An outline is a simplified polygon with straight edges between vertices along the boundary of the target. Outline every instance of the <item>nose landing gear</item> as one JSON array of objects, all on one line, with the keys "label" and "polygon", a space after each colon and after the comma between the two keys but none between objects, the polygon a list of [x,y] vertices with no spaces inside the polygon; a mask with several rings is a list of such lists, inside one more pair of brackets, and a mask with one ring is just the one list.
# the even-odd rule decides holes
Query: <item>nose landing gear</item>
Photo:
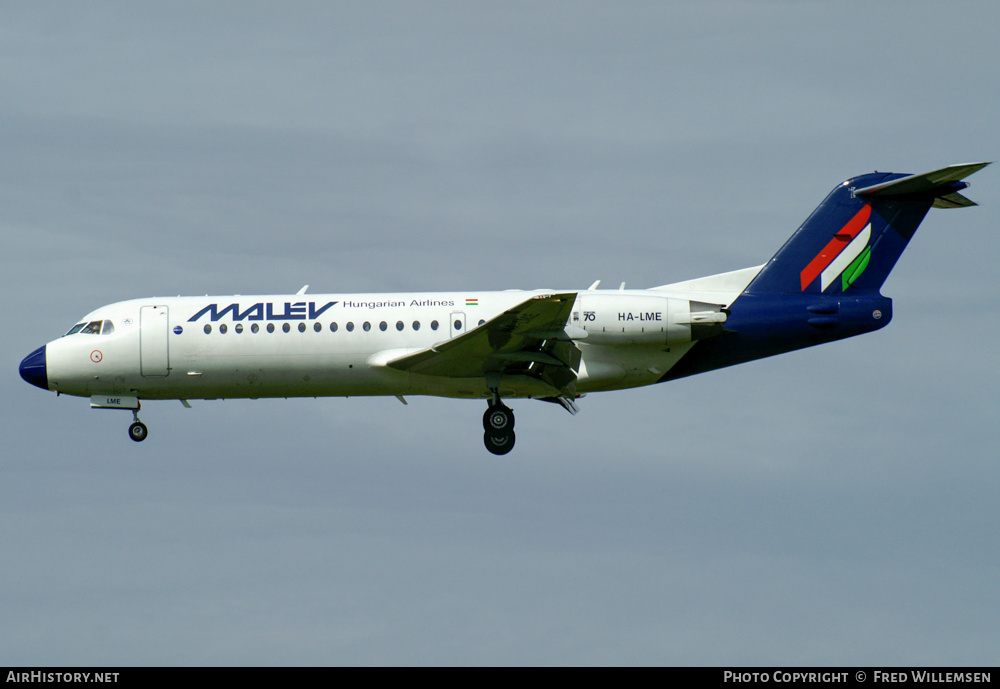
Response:
[{"label": "nose landing gear", "polygon": [[148,435],[148,428],[138,419],[138,412],[141,407],[141,403],[137,396],[117,393],[110,394],[98,394],[91,397],[91,408],[102,409],[117,409],[131,411],[133,416],[133,421],[128,430],[128,434],[131,440],[138,442],[145,440]]},{"label": "nose landing gear", "polygon": [[129,427],[128,432],[129,436],[133,441],[138,442],[145,440],[148,435],[148,427],[138,419],[138,410],[133,410],[133,422]]}]

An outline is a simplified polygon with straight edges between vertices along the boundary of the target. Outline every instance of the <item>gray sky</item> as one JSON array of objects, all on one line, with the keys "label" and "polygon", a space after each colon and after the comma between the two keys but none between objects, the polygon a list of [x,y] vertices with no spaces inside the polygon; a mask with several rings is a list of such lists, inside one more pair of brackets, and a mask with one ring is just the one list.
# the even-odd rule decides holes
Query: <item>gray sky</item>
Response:
[{"label": "gray sky", "polygon": [[478,404],[433,398],[284,400],[148,403],[142,412],[151,437],[139,446],[125,435],[129,416],[30,388],[16,374],[20,359],[102,304],[151,295],[319,292],[585,287],[595,280],[645,287],[758,264],[769,258],[837,182],[876,169],[910,173],[999,156],[996,2],[486,3],[4,3],[0,9],[0,272],[7,332],[2,340],[0,492],[0,665],[234,664],[995,664],[1000,596],[997,342],[1000,320],[995,284],[1000,187],[995,166],[974,176],[969,194],[981,208],[931,213],[882,291],[895,299],[894,323],[872,335],[641,390],[589,395],[575,418],[553,405],[517,400],[518,446],[504,459],[484,452]]}]

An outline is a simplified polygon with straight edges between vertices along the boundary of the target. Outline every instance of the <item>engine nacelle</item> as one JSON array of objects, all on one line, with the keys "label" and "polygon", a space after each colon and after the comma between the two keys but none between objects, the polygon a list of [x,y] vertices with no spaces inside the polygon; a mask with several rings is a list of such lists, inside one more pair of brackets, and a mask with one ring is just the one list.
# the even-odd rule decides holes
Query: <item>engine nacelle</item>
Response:
[{"label": "engine nacelle", "polygon": [[586,343],[610,345],[624,344],[675,345],[720,334],[727,315],[721,305],[694,301],[675,297],[661,296],[647,292],[588,292],[578,293],[570,324],[587,331]]}]

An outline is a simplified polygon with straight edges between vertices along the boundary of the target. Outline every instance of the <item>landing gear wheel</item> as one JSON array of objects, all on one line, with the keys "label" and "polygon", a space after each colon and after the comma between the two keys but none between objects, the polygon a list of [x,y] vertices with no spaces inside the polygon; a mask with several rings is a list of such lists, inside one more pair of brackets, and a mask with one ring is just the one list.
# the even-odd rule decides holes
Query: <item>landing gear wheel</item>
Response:
[{"label": "landing gear wheel", "polygon": [[500,432],[506,430],[513,430],[515,421],[513,411],[508,407],[502,404],[490,406],[483,416],[483,424],[484,430],[488,433]]},{"label": "landing gear wheel", "polygon": [[484,443],[489,452],[495,455],[504,455],[508,453],[513,449],[515,442],[515,436],[514,431],[509,429],[500,431],[486,431],[484,434]]},{"label": "landing gear wheel", "polygon": [[128,432],[131,439],[136,442],[140,442],[146,439],[148,432],[146,425],[139,421],[136,421],[130,425]]}]

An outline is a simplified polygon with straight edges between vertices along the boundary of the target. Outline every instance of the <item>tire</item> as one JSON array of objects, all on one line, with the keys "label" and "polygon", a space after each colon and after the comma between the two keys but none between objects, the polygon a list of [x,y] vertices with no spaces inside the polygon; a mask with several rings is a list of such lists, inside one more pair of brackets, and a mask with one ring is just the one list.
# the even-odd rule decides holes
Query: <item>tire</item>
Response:
[{"label": "tire", "polygon": [[509,408],[501,404],[501,405],[492,406],[484,413],[483,420],[484,430],[491,433],[509,430],[513,430],[515,421],[513,411]]},{"label": "tire", "polygon": [[141,422],[134,422],[129,427],[129,436],[133,441],[138,442],[145,440],[148,435],[148,428]]},{"label": "tire", "polygon": [[511,430],[495,432],[486,431],[484,434],[484,443],[488,451],[495,455],[505,455],[513,449],[515,442],[515,433]]}]

